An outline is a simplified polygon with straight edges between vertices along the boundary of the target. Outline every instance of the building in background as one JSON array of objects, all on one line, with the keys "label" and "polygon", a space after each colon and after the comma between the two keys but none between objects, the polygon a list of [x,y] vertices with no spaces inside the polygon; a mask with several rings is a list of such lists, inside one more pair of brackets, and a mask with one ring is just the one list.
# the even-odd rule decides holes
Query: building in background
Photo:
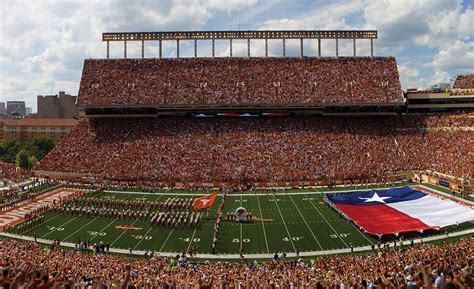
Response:
[{"label": "building in background", "polygon": [[7,114],[7,112],[6,107],[4,102],[0,102],[0,116],[6,116]]},{"label": "building in background", "polygon": [[7,103],[6,107],[8,116],[15,116],[24,117],[26,114],[26,109],[25,102],[23,101],[7,101]]},{"label": "building in background", "polygon": [[75,105],[76,97],[65,93],[64,91],[60,91],[57,95],[37,95],[37,118],[79,118],[79,108]]},{"label": "building in background", "polygon": [[8,140],[30,140],[36,137],[43,137],[53,139],[55,142],[60,140],[71,131],[71,130],[79,121],[75,119],[50,119],[28,118],[21,119],[0,119],[0,142]]},{"label": "building in background", "polygon": [[26,115],[30,115],[34,112],[33,111],[32,107],[26,107]]}]

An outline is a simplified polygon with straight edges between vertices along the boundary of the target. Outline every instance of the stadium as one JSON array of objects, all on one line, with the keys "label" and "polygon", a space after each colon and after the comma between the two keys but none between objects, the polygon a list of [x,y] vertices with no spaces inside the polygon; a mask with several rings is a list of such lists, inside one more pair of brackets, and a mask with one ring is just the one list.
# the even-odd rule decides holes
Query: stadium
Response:
[{"label": "stadium", "polygon": [[[237,287],[324,288],[354,282],[382,288],[394,288],[409,281],[421,287],[442,271],[461,285],[472,284],[474,213],[473,95],[474,75],[459,75],[451,91],[410,91],[407,96],[402,93],[396,59],[392,57],[372,56],[377,30],[276,31],[189,31],[125,33],[103,33],[102,39],[107,45],[107,59],[85,59],[77,103],[83,113],[80,123],[45,158],[38,162],[31,173],[0,163],[4,178],[17,185],[14,190],[2,192],[0,223],[4,264],[17,253],[34,252],[34,256],[55,270],[49,278],[64,284],[80,276],[84,286],[97,282],[111,287],[132,284],[137,287],[224,288]],[[301,40],[301,57],[286,57],[285,40]],[[203,40],[212,40],[212,57],[197,57],[196,42]],[[233,57],[232,40],[247,40],[248,57]],[[144,58],[146,41],[160,41],[160,58]],[[321,57],[321,39],[335,40],[336,57]],[[161,46],[164,41],[176,41],[176,58],[161,58]],[[194,57],[179,58],[180,41],[194,41]],[[282,57],[268,57],[268,39],[282,41]],[[124,54],[122,59],[109,59],[109,42],[122,42]],[[256,39],[265,42],[265,57],[252,57],[250,42]],[[353,56],[339,56],[338,43],[341,39],[353,41]],[[229,41],[230,53],[228,57],[215,57],[215,41]],[[304,56],[304,40],[318,40],[318,56]],[[127,58],[128,42],[141,42],[141,58]],[[371,56],[357,56],[356,41],[370,41]],[[25,259],[15,272],[15,279],[25,275],[30,265]],[[351,281],[340,277],[344,271],[356,273]],[[363,264],[376,265],[378,271],[366,272]],[[405,257],[420,252],[427,255],[416,260]],[[424,262],[441,255],[441,261]]]}]

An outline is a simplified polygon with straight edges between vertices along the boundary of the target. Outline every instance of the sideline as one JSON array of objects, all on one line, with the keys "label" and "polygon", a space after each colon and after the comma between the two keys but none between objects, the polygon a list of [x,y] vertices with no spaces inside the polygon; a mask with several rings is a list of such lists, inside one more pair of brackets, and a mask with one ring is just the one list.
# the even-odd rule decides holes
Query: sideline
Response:
[{"label": "sideline", "polygon": [[[295,192],[279,192],[275,193],[271,192],[267,193],[254,193],[250,192],[246,193],[231,193],[227,196],[237,196],[235,197],[243,196],[241,197],[250,196],[270,196],[270,197],[274,195],[279,196],[286,196],[290,194],[293,195],[320,195],[324,193],[343,193],[348,192],[367,191],[377,189],[381,190],[393,188],[400,188],[408,185],[401,185],[397,186],[382,188],[375,188],[353,189],[344,190],[322,191]],[[155,193],[146,192],[126,191],[104,190],[103,193],[124,194],[131,194],[154,195],[177,196],[186,196],[190,197],[195,196],[204,196],[210,193],[174,193],[168,192],[170,193],[165,192],[163,193],[159,192]],[[218,193],[219,197],[222,193]],[[430,188],[423,186],[428,189]],[[338,188],[343,188],[342,186]]]},{"label": "sideline", "polygon": [[[419,239],[414,239],[415,244],[440,240],[460,236],[472,234],[474,233],[474,229],[470,229],[468,230],[460,231],[447,234],[438,235]],[[329,255],[351,253],[351,248],[345,248],[343,249],[338,249],[318,251],[308,251],[299,253],[299,257],[307,257]],[[240,259],[240,254],[218,254],[214,255],[210,254],[197,254],[194,258],[201,259],[212,259],[216,260],[225,259]],[[0,236],[3,237],[29,241],[34,241],[34,237],[20,235],[2,232],[0,232]],[[250,259],[272,259],[275,254],[244,254],[245,258]],[[130,249],[110,248],[110,252],[119,254],[130,255]],[[354,252],[359,252],[372,251],[371,246],[363,246],[359,247],[354,247]],[[160,256],[169,257],[174,257],[179,254],[182,254],[179,252],[157,252]],[[144,250],[133,250],[131,255],[140,256],[144,256],[145,252]],[[50,245],[52,241],[40,238],[36,238],[38,243]],[[64,247],[75,248],[75,244],[68,242],[61,242],[60,245]],[[297,257],[295,252],[287,253],[287,257]],[[411,244],[411,240],[402,241],[404,246]],[[393,247],[393,242],[389,242],[389,247]]]}]

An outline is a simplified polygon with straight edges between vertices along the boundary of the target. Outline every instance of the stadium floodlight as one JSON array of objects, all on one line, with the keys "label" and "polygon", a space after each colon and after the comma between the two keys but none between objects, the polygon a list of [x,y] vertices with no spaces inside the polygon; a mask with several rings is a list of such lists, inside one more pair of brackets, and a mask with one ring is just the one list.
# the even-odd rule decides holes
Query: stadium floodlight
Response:
[{"label": "stadium floodlight", "polygon": [[107,32],[102,34],[102,41],[107,42],[107,58],[109,58],[109,43],[118,41],[124,43],[124,58],[127,58],[127,41],[141,41],[141,55],[144,59],[144,41],[159,41],[159,57],[162,58],[162,41],[176,41],[177,51],[176,55],[179,59],[179,40],[194,40],[194,57],[197,57],[197,40],[212,40],[212,56],[214,57],[214,45],[215,40],[229,40],[230,49],[230,55],[232,58],[232,40],[247,40],[247,54],[250,58],[250,39],[261,39],[265,40],[265,56],[268,56],[268,39],[282,39],[284,55],[286,57],[285,48],[285,39],[300,39],[301,51],[301,56],[304,56],[303,49],[303,43],[304,39],[318,39],[318,56],[321,57],[321,39],[336,39],[336,56],[338,56],[338,39],[353,39],[353,55],[356,56],[356,39],[369,39],[371,48],[371,56],[373,56],[373,40],[378,38],[378,34],[376,30],[246,30],[244,31],[182,31],[138,32]]}]

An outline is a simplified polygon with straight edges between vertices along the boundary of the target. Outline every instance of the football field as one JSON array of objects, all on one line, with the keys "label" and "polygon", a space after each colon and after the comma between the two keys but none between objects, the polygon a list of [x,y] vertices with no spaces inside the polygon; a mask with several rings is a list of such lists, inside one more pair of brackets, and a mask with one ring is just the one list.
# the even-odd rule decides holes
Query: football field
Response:
[{"label": "football field", "polygon": [[[290,192],[279,191],[275,194],[261,191],[226,195],[216,249],[216,255],[237,254],[242,250],[246,254],[273,254],[277,252],[312,252],[371,245],[377,243],[377,238],[364,233],[341,217],[324,203],[321,191],[305,191],[298,190]],[[74,244],[80,240],[89,240],[91,244],[102,242],[110,244],[110,248],[119,248],[132,251],[179,252],[188,251],[194,247],[199,254],[211,254],[213,230],[218,205],[221,201],[220,194],[213,207],[204,214],[197,228],[159,227],[151,227],[149,220],[137,221],[124,219],[100,217],[83,217],[50,212],[46,213],[44,223],[21,234],[35,237],[42,239],[57,240]],[[193,198],[204,195],[204,193],[183,192],[179,193],[162,192],[156,193],[107,191],[94,195],[94,198],[108,199],[164,201],[168,198]],[[226,220],[226,214],[234,212],[237,207],[243,207],[255,217],[251,222],[240,223],[236,221]],[[446,228],[448,232],[473,228],[472,222]],[[405,237],[420,237],[421,233],[411,233]]]}]

